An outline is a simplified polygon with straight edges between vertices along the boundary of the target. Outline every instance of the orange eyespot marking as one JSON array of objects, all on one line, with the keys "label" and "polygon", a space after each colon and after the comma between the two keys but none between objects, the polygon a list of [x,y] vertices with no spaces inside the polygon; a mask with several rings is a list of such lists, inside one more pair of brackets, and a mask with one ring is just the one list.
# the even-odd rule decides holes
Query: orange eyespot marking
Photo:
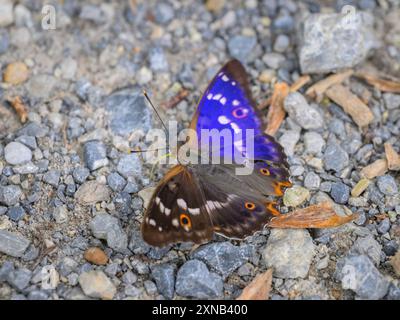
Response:
[{"label": "orange eyespot marking", "polygon": [[255,209],[256,207],[256,205],[254,203],[250,202],[246,202],[245,204],[245,208],[251,211]]},{"label": "orange eyespot marking", "polygon": [[247,116],[248,112],[248,110],[244,108],[240,107],[237,108],[232,111],[232,114],[235,118],[240,119],[245,118]]},{"label": "orange eyespot marking", "polygon": [[274,183],[274,190],[275,192],[278,196],[282,196],[283,194],[282,187],[291,187],[292,185],[292,183],[288,181],[283,181],[285,182],[278,182]]},{"label": "orange eyespot marking", "polygon": [[270,171],[266,168],[261,168],[260,171],[261,174],[267,176],[271,175],[270,174]]},{"label": "orange eyespot marking", "polygon": [[266,208],[275,216],[281,215],[280,214],[280,212],[275,208],[276,202],[270,202],[266,204]]},{"label": "orange eyespot marking", "polygon": [[191,220],[188,215],[187,215],[183,213],[180,216],[180,223],[182,227],[186,227],[190,229],[191,229],[192,225],[191,224]]}]

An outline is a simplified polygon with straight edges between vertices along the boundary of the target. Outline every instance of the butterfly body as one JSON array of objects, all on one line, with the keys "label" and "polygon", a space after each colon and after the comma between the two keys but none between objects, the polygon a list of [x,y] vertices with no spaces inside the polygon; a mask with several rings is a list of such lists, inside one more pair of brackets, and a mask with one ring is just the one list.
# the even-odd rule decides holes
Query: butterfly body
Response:
[{"label": "butterfly body", "polygon": [[[188,139],[192,146],[195,138],[200,149],[198,153],[194,153],[194,159],[203,159],[215,155],[225,160],[224,156],[239,154],[244,161],[235,161],[231,163],[183,162],[169,170],[157,187],[146,211],[142,225],[142,233],[144,241],[154,246],[164,246],[170,243],[190,241],[196,243],[203,243],[212,239],[214,232],[227,237],[241,239],[259,230],[273,217],[279,214],[275,202],[270,198],[283,195],[282,188],[290,186],[286,157],[281,146],[271,137],[264,134],[261,120],[258,116],[252,100],[243,66],[236,60],[231,60],[219,71],[206,90],[199,104],[190,126],[198,134]],[[232,134],[232,141],[227,144],[219,138],[221,143],[218,148],[211,148],[204,158],[203,147],[209,145],[210,141],[202,136],[202,129],[209,130],[225,130]],[[254,168],[250,175],[237,175],[237,168],[248,167]],[[251,149],[247,138],[251,129],[253,149]]]}]

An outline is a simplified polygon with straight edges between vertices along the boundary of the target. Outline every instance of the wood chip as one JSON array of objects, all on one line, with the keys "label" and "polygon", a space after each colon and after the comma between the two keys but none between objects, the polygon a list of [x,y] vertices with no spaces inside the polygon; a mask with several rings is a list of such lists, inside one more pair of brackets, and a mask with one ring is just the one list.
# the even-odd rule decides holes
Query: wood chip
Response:
[{"label": "wood chip", "polygon": [[14,98],[8,98],[7,100],[14,109],[18,115],[20,119],[21,123],[25,123],[27,120],[28,115],[26,107],[21,98],[21,97],[18,96]]},{"label": "wood chip", "polygon": [[361,178],[358,183],[354,186],[351,192],[352,197],[358,197],[365,191],[368,186],[370,182],[371,181],[365,178]]},{"label": "wood chip", "polygon": [[287,83],[282,82],[275,84],[270,106],[267,117],[267,127],[265,133],[273,136],[278,130],[281,124],[285,117],[285,111],[283,107],[284,100],[289,92],[289,87]]},{"label": "wood chip", "polygon": [[384,144],[385,149],[385,153],[389,170],[400,170],[400,155],[396,152],[391,144],[387,143]]},{"label": "wood chip", "polygon": [[290,86],[290,92],[294,92],[299,90],[300,89],[311,80],[311,77],[308,75],[304,75],[300,77]]},{"label": "wood chip", "polygon": [[378,176],[382,176],[383,175],[387,172],[388,168],[387,160],[385,159],[379,159],[377,160],[371,164],[365,167],[361,170],[361,176],[366,178],[368,179],[372,179]]},{"label": "wood chip", "polygon": [[256,276],[251,282],[251,283],[244,288],[240,296],[236,300],[269,300],[269,294],[271,289],[272,281],[272,276],[273,270],[269,269],[263,273]]},{"label": "wood chip", "polygon": [[358,216],[355,214],[345,217],[337,215],[331,203],[327,201],[304,208],[295,210],[287,214],[282,214],[272,218],[268,225],[269,227],[282,228],[327,228],[340,226],[355,219]]},{"label": "wood chip", "polygon": [[189,92],[188,90],[184,89],[182,89],[173,97],[168,101],[160,105],[164,109],[171,109],[175,107],[180,102],[188,96]]},{"label": "wood chip", "polygon": [[394,81],[380,78],[370,73],[364,72],[359,72],[354,75],[362,79],[379,90],[385,92],[400,93],[400,80]]},{"label": "wood chip", "polygon": [[332,100],[337,104],[341,106],[346,113],[350,115],[356,124],[360,127],[366,126],[372,122],[374,118],[373,114],[366,104],[363,102],[347,88],[339,84],[340,85],[335,85],[326,90],[325,94]]},{"label": "wood chip", "polygon": [[353,74],[353,70],[348,70],[343,72],[342,72],[329,76],[326,78],[316,83],[307,89],[309,90],[306,91],[306,95],[316,99],[318,103],[319,102],[321,101],[326,90],[330,88],[332,86],[337,84],[341,84],[342,82],[348,78]]}]

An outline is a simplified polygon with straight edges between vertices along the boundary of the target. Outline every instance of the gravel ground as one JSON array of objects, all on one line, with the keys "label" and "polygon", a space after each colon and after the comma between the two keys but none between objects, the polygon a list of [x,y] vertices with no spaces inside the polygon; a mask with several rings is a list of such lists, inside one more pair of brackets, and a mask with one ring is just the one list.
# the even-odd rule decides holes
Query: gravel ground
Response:
[{"label": "gravel ground", "polygon": [[[338,212],[358,212],[358,220],[335,229],[317,230],[263,230],[241,242],[220,239],[199,247],[181,244],[159,249],[150,247],[142,241],[139,230],[144,204],[152,187],[166,170],[161,167],[151,179],[151,167],[143,162],[139,154],[128,154],[128,149],[147,146],[142,137],[152,128],[160,128],[140,91],[145,87],[156,105],[161,105],[185,88],[190,95],[166,112],[166,117],[177,120],[182,128],[188,125],[197,100],[216,70],[232,56],[246,64],[255,98],[260,103],[270,95],[275,82],[284,81],[291,84],[302,74],[311,73],[315,82],[334,70],[349,67],[372,65],[389,75],[400,78],[400,6],[397,0],[352,0],[176,1],[49,1],[55,6],[56,30],[42,29],[42,2],[38,0],[0,0],[0,68],[2,75],[0,90],[0,299],[170,299],[213,298],[234,299],[255,276],[270,267],[274,268],[271,299],[400,299],[399,266],[400,213],[399,174],[394,170],[372,180],[363,194],[354,196],[350,193],[360,180],[360,169],[384,156],[384,142],[390,142],[396,151],[400,151],[400,95],[379,92],[353,78],[345,83],[355,94],[370,91],[369,107],[375,116],[372,123],[361,130],[339,106],[325,98],[319,104],[305,97],[303,89],[288,96],[284,104],[288,115],[276,135],[288,154],[292,179],[296,187],[286,191],[282,212],[326,200],[336,203]],[[23,124],[7,100],[20,96],[29,111]],[[339,13],[344,4],[354,5],[356,19],[345,20]]]}]

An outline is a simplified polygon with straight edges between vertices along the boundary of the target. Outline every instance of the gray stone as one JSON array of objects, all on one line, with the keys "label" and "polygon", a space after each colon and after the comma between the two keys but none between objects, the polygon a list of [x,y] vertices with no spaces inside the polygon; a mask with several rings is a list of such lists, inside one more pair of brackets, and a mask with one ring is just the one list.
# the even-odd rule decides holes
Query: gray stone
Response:
[{"label": "gray stone", "polygon": [[14,22],[13,5],[13,1],[9,0],[4,0],[0,2],[0,27],[5,27],[10,25]]},{"label": "gray stone", "polygon": [[125,192],[120,192],[122,193],[119,193],[114,197],[113,202],[115,206],[116,211],[124,215],[127,215],[131,213],[132,212],[131,203],[131,196],[129,193]]},{"label": "gray stone", "polygon": [[12,165],[17,165],[25,163],[31,161],[32,157],[32,153],[30,149],[23,144],[19,142],[11,142],[5,146],[4,151],[4,157],[7,162],[8,163]]},{"label": "gray stone", "polygon": [[61,276],[65,277],[77,269],[78,265],[78,264],[75,260],[70,257],[64,257],[62,261],[61,261],[59,265],[58,270]]},{"label": "gray stone", "polygon": [[294,20],[291,15],[287,14],[284,14],[280,15],[273,20],[273,28],[280,31],[287,32],[291,31],[294,27],[295,23]]},{"label": "gray stone", "polygon": [[168,62],[165,55],[164,50],[160,47],[154,47],[150,49],[149,56],[150,68],[151,66],[152,71],[157,72],[163,72],[168,71],[169,65],[168,67]]},{"label": "gray stone", "polygon": [[91,170],[96,170],[104,166],[108,165],[109,162],[106,153],[106,148],[104,144],[100,141],[94,140],[90,141],[89,141],[84,144],[84,157],[86,166]]},{"label": "gray stone", "polygon": [[116,292],[116,288],[112,281],[100,270],[95,270],[91,271],[85,272],[80,275],[78,280],[81,287],[85,295],[95,298],[108,299],[108,300],[113,298]]},{"label": "gray stone", "polygon": [[273,47],[274,51],[282,53],[286,51],[288,48],[290,44],[290,39],[287,35],[283,34],[279,34],[275,40],[274,45]]},{"label": "gray stone", "polygon": [[325,73],[343,68],[350,68],[360,63],[365,59],[372,48],[378,47],[378,45],[373,28],[373,15],[364,12],[356,11],[354,13],[342,14],[344,13],[321,14],[313,14],[308,16],[304,22],[300,37],[301,39],[299,57],[302,73]]},{"label": "gray stone", "polygon": [[386,219],[382,220],[379,224],[377,228],[377,230],[380,234],[384,234],[388,232],[390,229],[390,221],[387,217]]},{"label": "gray stone", "polygon": [[283,135],[279,138],[279,142],[284,148],[285,152],[288,157],[293,156],[295,147],[300,138],[300,132],[296,130],[288,130],[283,133]]},{"label": "gray stone", "polygon": [[171,299],[174,297],[175,281],[175,266],[171,264],[159,264],[151,267],[151,274],[153,279],[155,280],[158,291],[161,294],[167,299]]},{"label": "gray stone", "polygon": [[322,127],[324,123],[323,118],[319,112],[315,107],[309,105],[305,98],[300,93],[296,92],[292,92],[285,98],[284,105],[285,110],[288,112],[290,118],[291,118],[304,129],[317,129]]},{"label": "gray stone", "polygon": [[7,211],[8,210],[7,207],[4,206],[0,206],[0,216],[5,214]]},{"label": "gray stone", "polygon": [[315,247],[308,231],[299,229],[272,229],[266,246],[263,252],[263,258],[268,268],[273,266],[274,270],[274,275],[279,278],[305,278],[307,275],[314,255]]},{"label": "gray stone", "polygon": [[7,281],[11,286],[20,291],[21,291],[27,287],[32,277],[32,273],[30,270],[23,268],[19,269],[17,269],[10,272],[7,277]]},{"label": "gray stone", "polygon": [[17,132],[17,136],[21,136],[24,135],[29,136],[33,136],[39,138],[45,137],[48,131],[49,130],[47,130],[38,124],[34,122],[29,122],[31,123],[28,123]]},{"label": "gray stone", "polygon": [[0,282],[4,282],[7,280],[8,276],[11,272],[15,270],[14,265],[15,264],[11,261],[5,260],[2,264],[0,268]]},{"label": "gray stone", "polygon": [[96,238],[106,240],[109,247],[117,251],[121,252],[125,252],[127,248],[127,236],[124,231],[121,227],[117,218],[111,216],[107,214],[97,214],[92,220],[89,224],[89,227]]},{"label": "gray stone", "polygon": [[126,285],[124,291],[125,295],[131,298],[137,298],[141,295],[142,291],[142,290],[134,286],[130,285]]},{"label": "gray stone", "polygon": [[24,164],[20,165],[18,165],[13,167],[13,172],[16,174],[33,174],[38,172],[39,170],[39,168],[30,161]]},{"label": "gray stone", "polygon": [[346,185],[340,182],[334,182],[336,183],[332,183],[331,188],[330,194],[335,202],[341,204],[345,204],[349,200],[350,192],[350,188]]},{"label": "gray stone", "polygon": [[163,2],[159,2],[155,7],[155,11],[154,13],[155,19],[157,23],[165,25],[169,23],[174,17],[174,10],[172,6],[167,3]]},{"label": "gray stone", "polygon": [[41,99],[46,99],[50,97],[50,95],[53,91],[55,86],[58,82],[53,76],[46,74],[39,74],[32,76],[28,81],[27,85],[27,89],[34,98]]},{"label": "gray stone", "polygon": [[243,62],[244,62],[248,61],[250,56],[251,56],[253,50],[257,43],[257,38],[253,36],[249,36],[237,35],[229,39],[228,43],[228,47],[230,55],[235,58]]},{"label": "gray stone", "polygon": [[64,205],[57,207],[53,210],[52,215],[53,219],[57,222],[55,223],[64,223],[68,221],[68,210],[66,206]]},{"label": "gray stone", "polygon": [[43,291],[39,290],[34,290],[30,292],[29,292],[28,296],[28,300],[48,300],[49,297],[47,293]]},{"label": "gray stone", "polygon": [[79,15],[79,18],[85,20],[93,22],[97,24],[102,24],[106,22],[107,21],[107,17],[105,13],[102,9],[101,7],[95,5],[88,4],[84,5],[83,5]]},{"label": "gray stone", "polygon": [[321,153],[323,148],[325,145],[325,141],[322,136],[319,133],[311,131],[304,134],[305,152],[311,154],[316,155]]},{"label": "gray stone", "polygon": [[111,194],[111,190],[105,185],[101,184],[96,181],[87,181],[79,187],[75,194],[75,198],[80,204],[85,205],[89,205],[94,204],[98,202],[105,201],[109,201]]},{"label": "gray stone", "polygon": [[309,172],[305,177],[304,182],[304,187],[310,190],[318,190],[320,186],[321,178],[320,180],[320,176],[313,172]]},{"label": "gray stone", "polygon": [[30,148],[31,150],[35,150],[37,148],[37,144],[36,139],[34,136],[21,135],[15,140],[18,142],[22,143],[26,146]]},{"label": "gray stone", "polygon": [[120,175],[116,172],[113,172],[107,176],[107,182],[111,189],[116,192],[122,191],[127,183],[125,179]]},{"label": "gray stone", "polygon": [[8,185],[10,186],[0,186],[0,203],[4,204],[7,206],[12,206],[17,204],[22,194],[20,187],[12,185]]},{"label": "gray stone", "polygon": [[24,237],[8,231],[4,230],[0,230],[0,252],[14,257],[21,257],[30,244],[30,241]]},{"label": "gray stone", "polygon": [[82,184],[82,183],[86,181],[86,180],[90,174],[90,171],[86,168],[82,167],[78,167],[73,170],[73,177],[76,183]]},{"label": "gray stone", "polygon": [[393,109],[400,108],[400,94],[386,93],[384,93],[383,96],[384,101],[387,109],[391,110]]},{"label": "gray stone", "polygon": [[374,300],[383,298],[388,291],[389,286],[389,282],[376,268],[369,258],[364,255],[357,255],[353,256],[349,256],[339,260],[336,267],[335,276],[342,284],[342,289],[349,289],[353,291],[361,298]]},{"label": "gray stone", "polygon": [[140,130],[147,134],[152,125],[152,111],[147,105],[146,101],[143,94],[130,89],[128,90],[124,90],[118,91],[112,94],[105,100],[106,108],[109,113],[108,119],[110,128],[115,134],[124,135],[130,134],[136,130]]},{"label": "gray stone", "polygon": [[386,298],[388,300],[400,300],[400,287],[393,284],[391,284],[388,291]]},{"label": "gray stone", "polygon": [[54,187],[57,187],[59,183],[60,177],[61,176],[60,171],[56,170],[51,170],[44,174],[43,179],[44,182]]},{"label": "gray stone", "polygon": [[382,246],[376,241],[372,235],[369,235],[365,237],[358,237],[358,238],[353,245],[349,252],[350,255],[364,255],[368,256],[375,265],[379,265],[382,251]]},{"label": "gray stone", "polygon": [[186,297],[191,297],[201,299],[205,299],[221,297],[223,293],[223,281],[218,275],[209,271],[204,263],[198,260],[190,260],[183,264],[177,273],[176,284],[176,290],[177,294]]},{"label": "gray stone", "polygon": [[17,222],[24,217],[26,213],[24,209],[20,206],[12,206],[14,207],[10,207],[7,212],[7,216],[12,220],[16,222]]},{"label": "gray stone", "polygon": [[212,270],[217,272],[224,278],[228,277],[229,275],[245,263],[245,262],[251,258],[252,254],[251,247],[247,246],[240,247],[232,245],[230,242],[216,242],[218,243],[213,243],[202,246],[198,249],[192,254],[192,258],[200,260],[206,263]]},{"label": "gray stone", "polygon": [[332,170],[339,173],[340,172],[349,164],[349,157],[347,153],[343,150],[343,148],[336,143],[330,142],[324,152],[323,158],[324,164],[326,170]]},{"label": "gray stone", "polygon": [[126,284],[132,284],[136,282],[137,280],[137,275],[135,275],[132,271],[128,270],[129,271],[125,272],[121,279]]},{"label": "gray stone", "polygon": [[157,288],[155,284],[155,283],[150,280],[146,280],[144,283],[144,287],[147,293],[147,294],[152,295],[156,294],[157,292]]},{"label": "gray stone", "polygon": [[394,178],[390,175],[384,175],[377,178],[377,185],[379,189],[383,194],[388,195],[394,195],[398,193],[398,187],[396,182]]},{"label": "gray stone", "polygon": [[95,107],[98,107],[101,102],[102,102],[103,98],[103,94],[102,90],[98,87],[93,85],[88,81],[85,79],[81,79],[76,82],[75,89],[75,91],[78,97],[84,101],[86,101],[90,104]]},{"label": "gray stone", "polygon": [[131,153],[133,154],[128,154],[123,156],[118,163],[117,167],[117,171],[123,176],[126,178],[133,177],[137,177],[142,175],[142,167],[141,163],[140,158],[137,153]]},{"label": "gray stone", "polygon": [[7,30],[3,29],[1,29],[0,32],[0,55],[1,55],[7,52],[8,49],[10,44],[10,38],[8,33]]},{"label": "gray stone", "polygon": [[279,68],[284,64],[286,60],[285,56],[279,53],[270,52],[272,53],[267,53],[263,55],[262,59],[265,64],[270,68],[275,70]]}]

